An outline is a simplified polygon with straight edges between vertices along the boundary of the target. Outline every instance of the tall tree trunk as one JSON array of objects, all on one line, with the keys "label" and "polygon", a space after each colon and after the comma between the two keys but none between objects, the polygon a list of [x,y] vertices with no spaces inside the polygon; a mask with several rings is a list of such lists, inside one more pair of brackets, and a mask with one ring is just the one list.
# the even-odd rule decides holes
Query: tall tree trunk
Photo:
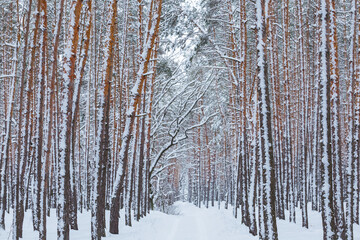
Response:
[{"label": "tall tree trunk", "polygon": [[268,36],[269,17],[266,11],[269,7],[269,1],[261,0],[256,0],[256,13],[257,19],[256,23],[257,37],[257,59],[258,76],[257,78],[258,84],[260,116],[260,135],[261,147],[260,152],[262,169],[261,173],[263,176],[260,185],[262,189],[263,212],[265,232],[265,235],[259,237],[262,239],[278,240],[278,237],[276,219],[276,211],[275,207],[276,201],[276,190],[275,169],[275,165],[273,153],[271,114],[269,84],[268,69],[267,64],[266,43]]},{"label": "tall tree trunk", "polygon": [[334,211],[333,184],[333,169],[332,162],[331,139],[331,130],[330,107],[330,66],[329,33],[330,11],[329,0],[320,0],[320,11],[321,15],[320,22],[321,40],[320,52],[321,56],[320,61],[320,127],[321,149],[321,162],[320,166],[321,176],[321,199],[322,211],[323,233],[323,239],[325,240],[337,238],[337,231]]},{"label": "tall tree trunk", "polygon": [[106,56],[104,70],[104,76],[101,84],[102,88],[99,94],[99,109],[97,114],[99,117],[97,129],[97,135],[95,147],[95,174],[94,192],[92,214],[92,239],[94,240],[101,239],[101,237],[105,236],[105,210],[106,192],[105,194],[106,186],[106,175],[109,159],[109,135],[110,119],[109,115],[110,111],[110,103],[111,83],[113,71],[114,48],[115,42],[117,7],[117,0],[112,0],[110,9],[111,9],[109,22],[108,26],[111,28],[108,31],[109,36],[108,40],[105,44],[106,48]]},{"label": "tall tree trunk", "polygon": [[18,133],[17,157],[16,178],[15,201],[13,222],[16,229],[13,233],[13,239],[17,240],[22,237],[23,228],[24,206],[23,201],[24,203],[23,184],[24,172],[23,170],[26,165],[26,161],[24,159],[24,149],[26,148],[24,139],[25,135],[26,127],[24,123],[23,110],[24,112],[24,100],[25,78],[27,66],[28,45],[30,28],[30,20],[31,14],[32,0],[30,0],[29,3],[26,18],[27,18],[25,30],[23,55],[21,76],[20,85],[19,108],[19,120],[17,133]]},{"label": "tall tree trunk", "polygon": [[70,204],[69,200],[70,196],[70,155],[72,122],[74,85],[76,74],[76,63],[79,35],[79,24],[82,6],[82,0],[73,0],[71,4],[70,13],[71,24],[70,25],[69,37],[66,44],[65,54],[63,63],[64,67],[63,72],[63,80],[61,106],[61,119],[59,139],[59,152],[60,156],[58,162],[58,201],[57,210],[58,218],[57,235],[59,240],[69,240],[69,222]]}]

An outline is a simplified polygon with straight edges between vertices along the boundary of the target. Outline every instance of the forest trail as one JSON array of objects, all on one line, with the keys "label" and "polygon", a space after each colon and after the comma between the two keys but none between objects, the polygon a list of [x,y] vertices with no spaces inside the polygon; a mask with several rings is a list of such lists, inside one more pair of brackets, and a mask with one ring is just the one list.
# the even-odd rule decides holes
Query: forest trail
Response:
[{"label": "forest trail", "polygon": [[[256,237],[252,237],[248,232],[246,227],[241,224],[240,220],[234,218],[230,209],[226,210],[222,206],[220,210],[216,207],[211,207],[207,209],[203,206],[199,208],[190,203],[184,202],[176,202],[171,209],[171,214],[165,214],[160,212],[154,211],[140,222],[134,222],[133,228],[125,227],[120,228],[120,233],[121,239],[132,240],[142,240],[146,239],[153,240],[214,240],[222,239],[229,240],[246,240],[259,239]],[[111,239],[116,236],[110,236],[109,239]]]},{"label": "forest trail", "polygon": [[[204,240],[208,239],[207,236],[208,231],[207,227],[204,223],[203,214],[198,214],[202,212],[202,209],[195,208],[191,207],[192,208],[183,208],[181,214],[177,220],[173,225],[173,229],[170,235],[169,240],[174,240],[193,239]],[[209,219],[213,220],[216,219],[209,216]]]}]

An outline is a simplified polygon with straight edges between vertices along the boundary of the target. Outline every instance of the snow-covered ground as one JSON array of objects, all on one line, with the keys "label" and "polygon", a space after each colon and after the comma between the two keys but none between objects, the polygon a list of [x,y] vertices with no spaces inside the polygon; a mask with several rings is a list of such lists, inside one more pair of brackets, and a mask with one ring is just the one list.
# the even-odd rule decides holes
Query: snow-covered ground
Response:
[{"label": "snow-covered ground", "polygon": [[[222,206],[220,210],[216,207],[207,209],[205,207],[200,209],[190,203],[176,202],[173,208],[174,215],[170,215],[155,211],[143,219],[139,222],[133,221],[133,227],[124,226],[123,220],[120,224],[120,235],[112,235],[108,233],[105,240],[113,240],[117,239],[126,240],[217,240],[221,239],[228,240],[254,240],[259,238],[250,235],[247,228],[240,223],[240,219],[235,219],[232,214],[232,209],[225,210]],[[322,240],[321,214],[309,211],[309,229],[305,229],[301,227],[301,213],[298,209],[297,214],[297,224],[286,221],[278,220],[279,239],[284,240]],[[79,215],[79,231],[71,231],[71,239],[78,240],[86,240],[90,239],[90,213],[85,212]],[[24,224],[24,240],[33,240],[38,239],[37,233],[32,230],[32,226],[31,213],[28,212],[25,217]],[[51,216],[48,220],[48,230],[47,235],[50,240],[56,239],[56,222],[55,211],[51,211]],[[7,231],[0,231],[0,240],[11,239],[11,215],[6,215]],[[360,227],[356,224],[354,231],[356,240],[360,240]]]}]

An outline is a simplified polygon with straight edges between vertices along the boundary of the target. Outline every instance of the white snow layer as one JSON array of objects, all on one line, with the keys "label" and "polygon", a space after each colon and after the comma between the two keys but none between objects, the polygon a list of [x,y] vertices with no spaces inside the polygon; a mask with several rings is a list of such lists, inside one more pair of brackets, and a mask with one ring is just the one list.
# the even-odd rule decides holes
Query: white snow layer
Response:
[{"label": "white snow layer", "polygon": [[[149,215],[138,222],[133,219],[133,227],[124,226],[124,213],[121,214],[119,235],[113,235],[107,232],[107,237],[103,238],[105,240],[119,239],[124,240],[217,240],[221,239],[228,240],[254,240],[259,238],[248,233],[248,228],[241,224],[241,218],[235,219],[232,214],[232,208],[225,210],[222,204],[220,211],[217,207],[203,208],[200,209],[190,203],[176,202],[172,208],[172,215],[163,213],[158,211],[152,211]],[[322,233],[321,216],[319,212],[309,211],[309,229],[301,228],[301,209],[297,209],[297,224],[282,220],[277,221],[280,240],[299,240],[322,239]],[[82,240],[86,240],[90,239],[91,230],[90,227],[91,216],[90,212],[79,213],[78,218],[79,230],[70,232],[70,239]],[[31,211],[27,211],[25,215],[24,224],[24,240],[38,240],[38,233],[33,231]],[[51,218],[48,218],[47,235],[47,239],[56,239],[56,223],[55,210],[51,209]],[[12,214],[6,215],[6,231],[0,230],[0,240],[12,239]],[[354,225],[354,240],[360,240],[360,229],[359,225]],[[107,221],[109,215],[107,211]]]}]

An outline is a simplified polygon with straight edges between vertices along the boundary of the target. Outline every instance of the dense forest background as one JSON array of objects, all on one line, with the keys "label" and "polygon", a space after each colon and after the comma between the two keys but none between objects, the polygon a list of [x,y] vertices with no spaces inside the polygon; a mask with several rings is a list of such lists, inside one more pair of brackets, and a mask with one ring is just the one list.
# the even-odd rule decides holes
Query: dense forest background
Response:
[{"label": "dense forest background", "polygon": [[[208,207],[225,202],[225,208],[233,208],[235,217],[248,227],[250,233],[262,239],[278,239],[276,219],[285,219],[285,211],[290,222],[296,222],[296,208],[301,208],[302,226],[308,229],[308,211],[322,212],[324,239],[353,239],[353,224],[359,224],[360,120],[360,9],[358,0],[197,0],[0,0],[0,228],[5,229],[5,213],[13,212],[13,239],[23,238],[24,211],[32,211],[34,231],[39,231],[39,239],[47,239],[47,217],[52,209],[56,209],[58,239],[69,239],[69,229],[78,230],[77,215],[83,211],[91,211],[91,239],[101,239],[108,231],[113,234],[119,233],[119,211],[123,209],[126,224],[131,226],[133,219],[139,221],[155,208],[166,212],[169,205],[179,200],[192,202],[200,207]],[[110,218],[108,227],[105,217],[108,210]]]}]

